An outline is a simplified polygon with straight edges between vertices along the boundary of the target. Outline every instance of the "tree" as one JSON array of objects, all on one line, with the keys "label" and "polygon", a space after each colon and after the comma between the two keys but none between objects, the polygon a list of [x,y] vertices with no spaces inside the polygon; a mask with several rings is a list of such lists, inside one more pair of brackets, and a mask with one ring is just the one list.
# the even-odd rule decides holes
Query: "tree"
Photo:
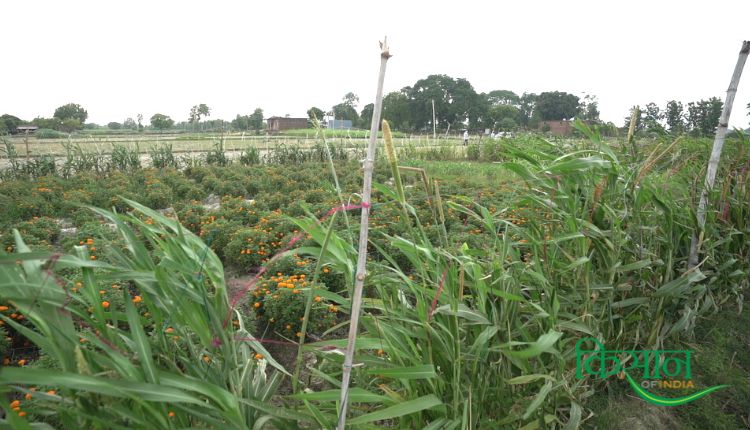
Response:
[{"label": "tree", "polygon": [[687,106],[687,125],[690,133],[696,136],[709,136],[715,133],[723,106],[722,100],[713,97],[708,100],[701,100],[698,102],[690,102]]},{"label": "tree", "polygon": [[360,127],[365,129],[369,128],[371,124],[374,111],[374,105],[375,104],[371,103],[364,106],[360,114]]},{"label": "tree", "polygon": [[112,130],[118,130],[122,128],[122,124],[121,124],[117,122],[109,122],[107,125],[108,128]]},{"label": "tree", "polygon": [[143,131],[144,127],[142,123],[143,121],[143,115],[139,113],[138,115],[137,113],[137,126],[139,131]]},{"label": "tree", "polygon": [[210,116],[210,108],[206,104],[200,103],[202,104],[195,105],[191,108],[189,116],[189,123],[194,124],[194,130],[198,123],[200,123],[202,117],[206,117]]},{"label": "tree", "polygon": [[246,131],[250,129],[250,119],[248,115],[242,116],[237,113],[236,119],[232,120],[231,125],[233,129],[241,131]]},{"label": "tree", "polygon": [[48,129],[59,130],[62,123],[61,119],[55,118],[46,118],[38,117],[31,121],[31,124],[40,128],[41,129]]},{"label": "tree", "polygon": [[123,123],[122,127],[126,129],[136,130],[138,128],[137,124],[133,118],[127,118]]},{"label": "tree", "polygon": [[168,116],[158,113],[153,115],[150,119],[151,126],[162,131],[170,128],[174,125],[174,121]]},{"label": "tree", "polygon": [[23,123],[23,121],[16,117],[8,114],[3,114],[5,115],[0,116],[0,135],[7,134],[15,133],[17,127]]},{"label": "tree", "polygon": [[541,120],[553,121],[566,120],[575,117],[579,112],[579,99],[577,96],[563,92],[554,91],[556,92],[543,92],[537,98],[535,106],[539,113]]},{"label": "tree", "polygon": [[501,104],[489,108],[488,115],[488,121],[486,123],[485,127],[495,130],[510,131],[516,128],[522,119],[521,111],[516,106]]},{"label": "tree", "polygon": [[87,111],[77,104],[71,103],[58,107],[55,111],[53,117],[63,121],[70,119],[76,119],[80,125],[84,124],[88,116]]},{"label": "tree", "polygon": [[580,103],[579,108],[581,119],[592,122],[597,123],[601,120],[599,117],[600,113],[598,109],[598,102],[597,97],[593,95],[587,94]]},{"label": "tree", "polygon": [[260,130],[264,128],[264,117],[262,108],[256,108],[253,113],[249,117],[249,127],[255,130],[256,134],[260,134]]},{"label": "tree", "polygon": [[655,103],[651,102],[646,105],[644,110],[643,123],[645,129],[652,132],[663,133],[665,130],[661,123],[664,116],[659,107]]},{"label": "tree", "polygon": [[521,116],[521,124],[525,126],[535,126],[535,117],[539,115],[536,110],[536,102],[538,98],[538,95],[531,93],[526,93],[524,92],[519,101],[519,108]]},{"label": "tree", "polygon": [[67,133],[71,133],[76,130],[79,130],[83,128],[83,126],[78,119],[72,118],[67,118],[69,119],[61,120],[56,129]]},{"label": "tree", "polygon": [[310,121],[314,120],[314,119],[320,122],[322,122],[325,115],[325,113],[323,110],[316,107],[311,107],[311,108],[307,110],[307,114]]},{"label": "tree", "polygon": [[446,75],[431,75],[418,81],[413,86],[402,89],[408,95],[411,118],[413,128],[419,130],[432,130],[433,114],[432,107],[434,102],[437,127],[442,129],[451,128],[460,130],[468,120],[471,125],[480,123],[487,107],[481,102],[482,98],[477,94],[469,82],[462,78],[455,79]]},{"label": "tree", "polygon": [[[210,115],[210,108],[205,104],[202,103],[198,105],[198,112],[199,116],[205,117],[211,116]],[[200,117],[199,118],[200,121]]]},{"label": "tree", "polygon": [[356,109],[356,106],[359,100],[359,99],[353,92],[349,92],[342,98],[342,102],[332,107],[332,112],[335,119],[351,120],[353,123],[357,123],[359,116]]},{"label": "tree", "polygon": [[350,106],[355,109],[356,109],[357,105],[359,101],[359,97],[355,94],[353,92],[349,92],[343,97],[343,101],[346,105]]},{"label": "tree", "polygon": [[510,105],[517,106],[520,102],[520,98],[517,94],[512,91],[508,90],[494,90],[486,95],[487,101],[492,105]]},{"label": "tree", "polygon": [[383,100],[383,106],[382,117],[389,122],[391,128],[398,130],[411,130],[413,123],[411,119],[412,111],[410,107],[410,101],[407,94],[408,87],[398,91],[392,92],[386,95]]},{"label": "tree", "polygon": [[668,127],[670,133],[675,134],[679,134],[683,132],[685,128],[683,120],[683,107],[682,103],[674,100],[667,102],[666,108],[664,114],[664,118]]}]

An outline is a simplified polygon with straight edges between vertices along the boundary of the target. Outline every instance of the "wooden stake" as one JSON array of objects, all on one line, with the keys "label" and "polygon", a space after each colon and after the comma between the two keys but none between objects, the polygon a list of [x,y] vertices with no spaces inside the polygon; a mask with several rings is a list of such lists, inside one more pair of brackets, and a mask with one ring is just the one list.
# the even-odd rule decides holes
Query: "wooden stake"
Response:
[{"label": "wooden stake", "polygon": [[376,97],[371,125],[371,129],[366,159],[364,163],[364,179],[362,197],[361,223],[358,247],[358,257],[354,289],[352,299],[351,316],[347,348],[345,354],[341,387],[340,409],[337,430],[345,430],[350,379],[362,301],[362,292],[366,274],[367,250],[369,227],[370,199],[372,186],[372,177],[376,152],[376,144],[380,122],[383,94],[383,87],[386,65],[390,55],[386,37],[380,45],[381,49],[381,60]]},{"label": "wooden stake", "polygon": [[750,50],[750,41],[744,41],[741,48],[736,66],[730,82],[725,101],[716,132],[712,150],[708,164],[706,176],[697,211],[698,230],[692,235],[690,254],[688,262],[688,269],[694,268],[698,263],[699,246],[702,241],[706,219],[708,201],[708,197],[713,187],[728,127],[728,123],[737,89],[744,66]]}]

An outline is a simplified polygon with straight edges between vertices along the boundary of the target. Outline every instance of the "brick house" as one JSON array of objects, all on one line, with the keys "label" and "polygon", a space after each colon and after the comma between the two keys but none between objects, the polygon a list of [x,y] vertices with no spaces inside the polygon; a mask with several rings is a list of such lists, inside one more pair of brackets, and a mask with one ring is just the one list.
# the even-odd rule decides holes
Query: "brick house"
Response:
[{"label": "brick house", "polygon": [[572,126],[572,122],[568,120],[562,120],[560,121],[541,121],[539,124],[539,129],[554,135],[561,136],[571,136],[573,128]]},{"label": "brick house", "polygon": [[303,129],[309,127],[308,122],[308,118],[300,118],[278,117],[274,116],[267,119],[267,129],[269,133],[277,133],[281,131],[293,129]]}]

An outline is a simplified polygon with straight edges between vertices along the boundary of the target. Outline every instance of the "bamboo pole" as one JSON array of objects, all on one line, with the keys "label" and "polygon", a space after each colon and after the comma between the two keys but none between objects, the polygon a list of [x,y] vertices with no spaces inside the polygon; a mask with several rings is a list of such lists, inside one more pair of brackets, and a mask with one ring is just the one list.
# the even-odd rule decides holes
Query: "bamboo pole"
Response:
[{"label": "bamboo pole", "polygon": [[732,76],[719,122],[716,132],[712,150],[708,164],[706,176],[697,211],[698,230],[692,235],[690,254],[688,262],[688,269],[694,268],[698,263],[699,256],[698,256],[700,244],[703,238],[707,212],[708,198],[714,183],[724,143],[733,104],[735,96],[742,72],[750,50],[750,41],[743,41],[742,47]]},{"label": "bamboo pole", "polygon": [[376,97],[373,114],[368,148],[363,170],[364,174],[360,234],[358,245],[358,257],[354,290],[352,297],[351,315],[347,347],[345,354],[341,387],[340,409],[337,430],[345,430],[350,379],[362,301],[362,292],[366,273],[367,249],[369,229],[370,200],[372,185],[372,177],[376,152],[376,144],[380,122],[383,94],[383,87],[386,65],[390,55],[386,37],[380,45],[381,49],[381,60]]}]

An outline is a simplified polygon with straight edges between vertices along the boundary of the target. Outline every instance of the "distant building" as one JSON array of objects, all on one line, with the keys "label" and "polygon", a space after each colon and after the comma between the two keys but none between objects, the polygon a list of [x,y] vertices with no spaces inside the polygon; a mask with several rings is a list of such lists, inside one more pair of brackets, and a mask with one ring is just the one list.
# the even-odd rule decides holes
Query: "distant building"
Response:
[{"label": "distant building", "polygon": [[353,124],[351,120],[330,120],[329,119],[327,128],[329,129],[344,130],[349,130],[353,128]]},{"label": "distant building", "polygon": [[309,127],[308,122],[308,118],[300,118],[278,117],[271,117],[266,120],[267,122],[267,129],[269,133],[275,133],[286,130],[295,129],[303,129]]},{"label": "distant building", "polygon": [[572,126],[572,122],[568,120],[563,120],[559,121],[544,121],[540,122],[539,127],[541,131],[552,133],[550,134],[561,136],[568,136],[572,134],[573,127]]},{"label": "distant building", "polygon": [[32,133],[38,130],[39,127],[35,126],[17,126],[15,130],[19,133]]}]

